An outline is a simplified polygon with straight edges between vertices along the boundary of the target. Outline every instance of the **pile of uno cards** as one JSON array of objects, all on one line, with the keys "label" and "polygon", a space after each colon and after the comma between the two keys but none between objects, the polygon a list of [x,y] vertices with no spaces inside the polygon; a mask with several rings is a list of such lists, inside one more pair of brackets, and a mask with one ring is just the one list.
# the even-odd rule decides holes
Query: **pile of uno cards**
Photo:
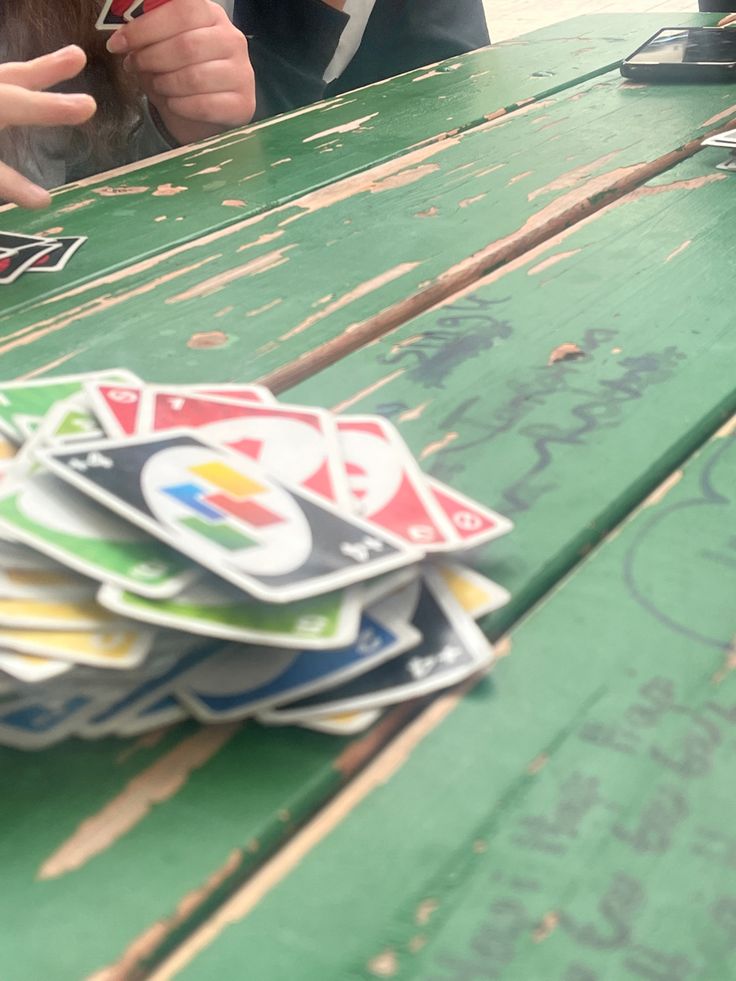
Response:
[{"label": "pile of uno cards", "polygon": [[63,270],[72,257],[88,238],[77,236],[49,237],[7,232],[0,232],[0,285],[11,284],[27,273],[51,273]]},{"label": "pile of uno cards", "polygon": [[169,1],[167,0],[105,0],[96,24],[97,29],[103,31],[114,31],[140,16],[151,11]]},{"label": "pile of uno cards", "polygon": [[373,723],[384,707],[452,686],[490,665],[494,652],[475,620],[507,603],[507,591],[459,562],[458,555],[511,531],[510,521],[424,474],[394,426],[380,415],[334,415],[322,409],[277,401],[267,389],[254,385],[151,386],[123,369],[0,385],[0,744],[29,749],[42,748],[69,736],[134,735],[190,716],[207,724],[253,717],[268,725],[295,724],[334,733],[356,733]]}]

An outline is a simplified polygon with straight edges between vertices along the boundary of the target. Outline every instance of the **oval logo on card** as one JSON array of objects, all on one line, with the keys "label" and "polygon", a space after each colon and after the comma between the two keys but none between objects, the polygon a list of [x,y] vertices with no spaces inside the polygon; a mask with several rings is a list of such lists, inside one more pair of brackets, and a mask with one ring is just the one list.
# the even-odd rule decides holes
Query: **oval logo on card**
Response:
[{"label": "oval logo on card", "polygon": [[342,430],[340,434],[340,445],[344,456],[350,489],[359,504],[361,514],[365,516],[375,515],[383,510],[398,495],[403,479],[403,470],[394,450],[386,441],[368,432],[353,430]]},{"label": "oval logo on card", "polygon": [[226,445],[252,458],[269,473],[293,485],[300,486],[307,483],[324,465],[326,460],[325,439],[314,426],[300,420],[272,417],[248,417],[211,423],[199,429],[207,440],[220,445]]},{"label": "oval logo on card", "polygon": [[141,489],[147,505],[160,523],[188,542],[194,556],[201,552],[201,563],[217,571],[217,561],[223,561],[240,570],[261,576],[279,576],[303,565],[312,550],[312,537],[309,525],[300,507],[291,495],[269,481],[260,468],[249,461],[205,447],[181,446],[162,450],[148,460],[141,472]]}]

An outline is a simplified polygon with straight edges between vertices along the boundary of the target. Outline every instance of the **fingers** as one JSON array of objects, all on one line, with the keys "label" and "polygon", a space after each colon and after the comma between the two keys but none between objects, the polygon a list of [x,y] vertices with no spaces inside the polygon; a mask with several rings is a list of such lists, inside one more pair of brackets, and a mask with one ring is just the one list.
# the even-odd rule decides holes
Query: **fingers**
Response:
[{"label": "fingers", "polygon": [[169,98],[180,97],[185,97],[193,93],[207,95],[215,93],[226,92],[232,89],[232,71],[229,61],[215,61],[198,65],[189,66],[178,71],[159,76],[154,76],[150,81],[151,91],[157,95]]},{"label": "fingers", "polygon": [[719,21],[718,26],[721,27],[728,26],[736,23],[736,13],[731,13]]},{"label": "fingers", "polygon": [[106,45],[111,53],[120,54],[144,48],[159,43],[177,35],[196,30],[213,26],[216,22],[216,13],[212,8],[218,6],[206,0],[171,0],[171,1],[143,15],[115,32]]},{"label": "fingers", "polygon": [[208,28],[204,28],[191,31],[178,37],[174,45],[169,41],[160,42],[142,50],[128,55],[124,63],[125,68],[139,73],[149,73],[162,74],[177,71],[189,65],[221,58],[228,55],[223,53],[221,37]]},{"label": "fingers", "polygon": [[176,97],[167,100],[167,107],[170,113],[188,120],[194,120],[229,128],[242,125],[251,118],[255,110],[254,102],[247,95],[229,91],[206,95],[199,94],[180,98]]},{"label": "fingers", "polygon": [[87,60],[84,51],[76,46],[69,46],[44,56],[24,62],[0,64],[0,83],[19,86],[31,90],[42,90],[76,77],[85,66]]},{"label": "fingers", "polygon": [[28,208],[35,209],[46,207],[51,203],[51,197],[49,193],[31,182],[4,164],[0,162],[0,199]]},{"label": "fingers", "polygon": [[8,126],[44,126],[79,125],[87,121],[96,112],[96,104],[92,96],[79,94],[71,95],[31,91],[24,88],[0,83],[0,128]]}]

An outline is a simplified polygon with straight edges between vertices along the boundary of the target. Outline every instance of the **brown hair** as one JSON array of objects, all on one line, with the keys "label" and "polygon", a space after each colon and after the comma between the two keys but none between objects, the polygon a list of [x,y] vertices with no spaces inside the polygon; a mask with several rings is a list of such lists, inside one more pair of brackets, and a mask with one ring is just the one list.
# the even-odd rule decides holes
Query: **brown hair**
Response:
[{"label": "brown hair", "polygon": [[[95,25],[103,0],[54,0],[50,3],[33,0],[0,0],[0,37],[5,57],[11,61],[24,61],[55,50],[69,44],[77,44],[86,51],[88,62],[84,75],[84,89],[94,96],[98,105],[97,113],[89,123],[74,133],[74,140],[78,141],[80,153],[90,155],[100,167],[109,166],[117,162],[140,112],[140,98],[132,78],[122,71],[119,59],[108,54],[105,45],[109,35],[96,30]],[[74,80],[59,88],[71,91],[79,91],[79,84]]]}]

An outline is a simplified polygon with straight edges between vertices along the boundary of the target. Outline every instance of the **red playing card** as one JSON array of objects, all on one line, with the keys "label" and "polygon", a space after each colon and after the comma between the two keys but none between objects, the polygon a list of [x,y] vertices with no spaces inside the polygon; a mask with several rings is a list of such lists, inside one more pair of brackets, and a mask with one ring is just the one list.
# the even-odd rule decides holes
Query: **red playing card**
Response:
[{"label": "red playing card", "polygon": [[125,25],[130,20],[130,10],[140,2],[139,0],[120,0],[105,0],[96,23],[96,29],[104,31],[113,31]]},{"label": "red playing card", "polygon": [[350,496],[340,462],[336,428],[332,416],[323,410],[281,404],[267,405],[185,394],[153,389],[146,391],[138,431],[158,432],[180,427],[196,429],[210,442],[236,450],[254,459],[271,475],[312,491],[332,502],[349,509]]},{"label": "red playing card", "polygon": [[222,385],[194,386],[177,386],[166,391],[177,392],[192,395],[208,395],[227,400],[241,402],[275,403],[276,399],[268,389],[259,385],[245,385],[241,386],[230,384],[220,384]]},{"label": "red playing card", "polygon": [[129,18],[134,19],[152,11],[170,1],[168,0],[137,0],[129,7],[128,14]]},{"label": "red playing card", "polygon": [[466,497],[453,489],[432,478],[428,478],[428,485],[432,494],[451,524],[459,540],[457,547],[467,549],[490,541],[508,533],[513,529],[513,523],[507,518]]},{"label": "red playing card", "polygon": [[447,550],[455,545],[456,537],[444,514],[426,485],[424,476],[403,440],[393,425],[379,416],[342,416],[337,419],[340,446],[351,492],[357,502],[359,515],[405,540],[426,550]]},{"label": "red playing card", "polygon": [[102,428],[108,436],[132,435],[137,432],[137,423],[143,389],[138,387],[109,385],[93,383],[86,386],[86,390]]}]

